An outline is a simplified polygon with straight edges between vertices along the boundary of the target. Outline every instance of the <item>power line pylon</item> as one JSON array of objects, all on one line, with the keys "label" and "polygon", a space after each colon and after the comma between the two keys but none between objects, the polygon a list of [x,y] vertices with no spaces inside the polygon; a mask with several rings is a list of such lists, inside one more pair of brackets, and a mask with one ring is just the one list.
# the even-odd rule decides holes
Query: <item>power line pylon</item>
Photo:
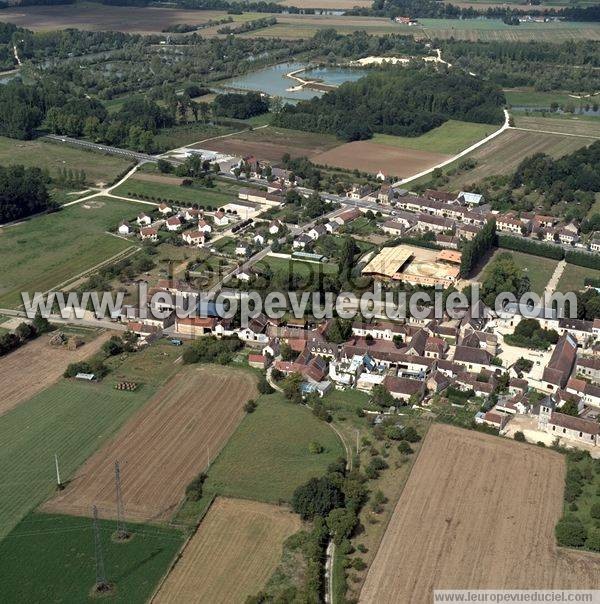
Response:
[{"label": "power line pylon", "polygon": [[116,489],[117,511],[117,521],[116,538],[119,540],[125,540],[129,538],[130,534],[126,527],[124,516],[124,509],[121,486],[119,461],[115,461],[115,481]]},{"label": "power line pylon", "polygon": [[92,509],[93,513],[93,527],[94,535],[95,555],[96,577],[95,592],[105,592],[110,589],[110,585],[107,580],[105,570],[98,519],[98,511],[96,506],[94,505]]}]

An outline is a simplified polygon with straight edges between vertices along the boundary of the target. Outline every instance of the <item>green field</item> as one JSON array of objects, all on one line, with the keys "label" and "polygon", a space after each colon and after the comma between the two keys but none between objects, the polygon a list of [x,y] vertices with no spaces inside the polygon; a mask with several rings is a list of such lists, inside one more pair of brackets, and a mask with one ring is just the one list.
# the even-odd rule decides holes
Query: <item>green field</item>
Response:
[{"label": "green field", "polygon": [[495,40],[518,41],[543,40],[549,42],[561,42],[573,39],[600,39],[600,25],[596,23],[572,22],[567,21],[551,23],[523,23],[518,26],[507,25],[501,19],[432,19],[424,18],[419,20],[423,28],[403,26],[398,29],[404,33],[413,33],[416,37],[420,33],[431,39],[435,38],[446,39],[452,37],[456,39],[490,41]]},{"label": "green field", "polygon": [[[25,515],[53,493],[55,484],[54,453],[58,455],[63,479],[68,479],[90,455],[112,436],[133,413],[148,401],[162,383],[179,368],[172,363],[181,353],[181,348],[159,343],[127,358],[124,362],[113,357],[110,362],[114,369],[101,383],[86,383],[63,379],[4,415],[0,424],[0,502],[0,539],[4,537]],[[134,392],[116,390],[113,384],[124,379],[139,382],[142,386]]]},{"label": "green field", "polygon": [[4,602],[54,602],[73,603],[107,601],[134,604],[147,602],[161,578],[168,569],[183,542],[183,535],[175,529],[144,525],[128,525],[134,537],[126,543],[118,543],[111,538],[117,526],[115,522],[104,520],[99,522],[102,549],[107,580],[114,585],[114,596],[107,598],[90,597],[90,592],[96,581],[94,546],[94,536],[91,519],[78,517],[34,513],[27,516],[0,544],[0,600]]},{"label": "green field", "polygon": [[571,264],[567,264],[558,283],[557,290],[561,292],[578,291],[584,288],[584,281],[586,277],[600,279],[600,271]]},{"label": "green field", "polygon": [[[307,408],[286,402],[280,394],[262,396],[255,412],[246,416],[208,472],[208,478],[205,484],[205,492],[269,502],[289,501],[295,488],[311,478],[324,472],[328,464],[344,454],[342,445],[335,433],[326,423],[314,417]],[[311,441],[319,442],[325,449],[323,453],[317,455],[309,453],[308,448]]]},{"label": "green field", "polygon": [[139,180],[133,177],[112,191],[114,194],[127,197],[134,197],[147,196],[156,199],[165,199],[171,202],[186,204],[198,204],[207,209],[217,209],[237,197],[237,193],[232,187],[218,185],[213,188],[185,187],[172,184]]},{"label": "green field", "polygon": [[381,134],[374,134],[373,141],[387,145],[416,150],[452,155],[456,154],[478,141],[493,133],[499,126],[449,120],[442,125],[418,137],[404,137]]},{"label": "green field", "polygon": [[59,169],[85,170],[87,182],[93,185],[100,182],[107,183],[111,182],[131,165],[129,161],[115,156],[107,155],[60,143],[53,143],[42,140],[23,141],[0,137],[0,165],[19,164],[47,169],[51,176],[57,176]]},{"label": "green field", "polygon": [[[524,107],[534,107],[539,108],[544,107],[549,108],[552,103],[556,103],[563,105],[570,103],[574,104],[576,107],[580,105],[581,101],[570,96],[567,91],[538,91],[531,88],[514,88],[510,89],[505,89],[504,93],[508,104],[513,106]],[[596,99],[583,100],[584,105],[588,102],[592,102]]]},{"label": "green field", "polygon": [[338,268],[337,264],[326,263],[307,262],[270,256],[267,256],[255,265],[257,269],[262,270],[268,269],[281,280],[289,278],[292,274],[300,279],[305,280],[313,276],[324,274],[337,274]]},{"label": "green field", "polygon": [[0,307],[15,308],[21,304],[20,291],[46,291],[89,269],[136,244],[135,240],[129,242],[107,234],[106,229],[114,229],[122,219],[133,219],[143,206],[133,203],[97,197],[88,204],[84,203],[69,207],[55,213],[36,217],[17,226],[0,229]]},{"label": "green field", "polygon": [[539,295],[543,294],[545,288],[558,265],[558,261],[552,259],[530,255],[525,253],[502,249],[498,249],[494,254],[490,262],[479,277],[484,280],[487,269],[491,264],[496,256],[501,253],[509,253],[514,257],[516,265],[523,269],[530,280],[531,290]]}]

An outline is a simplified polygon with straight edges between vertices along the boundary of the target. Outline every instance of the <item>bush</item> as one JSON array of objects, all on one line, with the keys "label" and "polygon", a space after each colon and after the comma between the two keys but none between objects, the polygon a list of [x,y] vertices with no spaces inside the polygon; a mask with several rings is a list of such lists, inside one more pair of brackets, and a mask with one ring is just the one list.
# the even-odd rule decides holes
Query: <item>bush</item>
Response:
[{"label": "bush", "polygon": [[266,376],[265,375],[261,375],[257,385],[258,392],[261,394],[270,394],[275,391],[273,389],[267,380]]},{"label": "bush", "polygon": [[245,403],[244,408],[244,409],[246,413],[250,413],[254,412],[257,407],[257,404],[252,398]]},{"label": "bush", "polygon": [[398,448],[397,446],[399,452],[405,455],[409,455],[413,453],[414,452],[408,441],[404,440],[403,440],[398,444]]},{"label": "bush", "polygon": [[585,543],[586,547],[591,550],[596,552],[600,552],[600,529],[595,528],[591,528],[588,533],[587,539]]},{"label": "bush", "polygon": [[600,503],[593,503],[590,509],[590,516],[595,519],[600,519]]},{"label": "bush", "polygon": [[517,441],[521,442],[525,442],[525,436],[523,432],[521,431],[516,431],[514,435],[514,440]]},{"label": "bush", "polygon": [[308,447],[309,453],[317,455],[323,452],[324,451],[324,447],[319,443],[315,441],[311,441]]},{"label": "bush", "polygon": [[305,520],[309,520],[317,516],[325,517],[332,509],[344,506],[344,495],[340,489],[327,477],[313,478],[303,485],[299,486],[294,492],[292,498],[292,509],[297,513]]},{"label": "bush", "polygon": [[404,439],[410,443],[420,442],[421,437],[418,433],[414,427],[410,426],[405,428],[403,433]]},{"label": "bush", "polygon": [[584,545],[587,537],[585,528],[580,520],[574,516],[564,516],[557,524],[555,528],[555,536],[559,545],[569,547],[580,547]]},{"label": "bush", "polygon": [[186,488],[186,497],[191,501],[197,501],[201,499],[203,492],[203,483],[205,482],[207,475],[201,472],[195,479],[190,482]]}]

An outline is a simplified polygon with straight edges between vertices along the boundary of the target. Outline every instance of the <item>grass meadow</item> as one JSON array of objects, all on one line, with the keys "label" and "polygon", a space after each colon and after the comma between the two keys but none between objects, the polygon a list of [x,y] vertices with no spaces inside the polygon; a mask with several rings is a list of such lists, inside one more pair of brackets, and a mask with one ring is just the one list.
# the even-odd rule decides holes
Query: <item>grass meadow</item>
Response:
[{"label": "grass meadow", "polygon": [[81,148],[58,143],[52,143],[42,139],[27,141],[16,140],[0,136],[0,165],[20,164],[30,167],[39,167],[48,170],[51,177],[57,177],[59,169],[84,170],[86,174],[86,179],[89,184],[108,183],[113,181],[117,176],[131,165],[130,161],[122,158],[98,153]]},{"label": "grass meadow", "polygon": [[143,206],[134,203],[103,198],[98,198],[91,201],[66,208],[58,212],[32,218],[17,226],[0,229],[0,308],[17,308],[21,303],[20,291],[46,291],[89,269],[136,244],[135,240],[127,241],[108,234],[107,230],[115,228],[122,219],[133,219]]},{"label": "grass meadow", "polygon": [[[198,502],[185,502],[176,520],[192,523],[215,495],[274,503],[289,502],[296,487],[310,479],[324,473],[328,465],[344,454],[342,443],[332,429],[324,422],[314,417],[309,409],[287,402],[280,393],[260,397],[257,408],[253,413],[247,414],[208,471],[208,477],[204,485],[204,497]],[[321,454],[310,454],[308,447],[312,441],[320,443],[325,449]]]},{"label": "grass meadow", "polygon": [[227,187],[218,185],[213,188],[186,187],[178,185],[140,180],[133,177],[112,191],[114,194],[127,197],[136,197],[147,196],[156,199],[163,199],[184,204],[198,204],[207,209],[216,209],[224,205],[235,197],[236,193]]},{"label": "grass meadow", "polygon": [[405,137],[382,134],[375,134],[373,138],[374,142],[408,149],[453,155],[458,153],[478,141],[493,133],[499,126],[449,120],[442,125],[418,137]]},{"label": "grass meadow", "polygon": [[561,292],[578,291],[584,288],[584,281],[586,277],[600,279],[600,271],[571,264],[567,264],[558,283],[557,290]]},{"label": "grass meadow", "polygon": [[[93,529],[91,518],[33,513],[24,518],[0,544],[0,600],[4,602],[60,602],[77,603],[98,601],[100,597],[90,595],[96,579]],[[148,601],[161,578],[167,571],[183,542],[183,534],[176,529],[145,525],[127,525],[134,535],[128,542],[120,543],[112,539],[117,523],[106,520],[99,520],[100,536],[107,580],[114,585],[114,594],[100,599],[131,604],[142,604]]]}]

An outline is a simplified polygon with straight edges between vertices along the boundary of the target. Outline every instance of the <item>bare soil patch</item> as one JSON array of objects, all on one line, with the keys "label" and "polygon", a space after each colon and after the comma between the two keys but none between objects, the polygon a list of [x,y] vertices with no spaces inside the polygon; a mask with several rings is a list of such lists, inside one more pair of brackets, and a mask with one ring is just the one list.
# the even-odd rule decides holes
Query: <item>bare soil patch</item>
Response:
[{"label": "bare soil patch", "polygon": [[75,9],[73,5],[51,6],[11,7],[0,12],[0,21],[10,22],[22,27],[36,31],[43,31],[72,28],[94,31],[104,31],[109,30],[144,34],[161,32],[163,28],[171,24],[184,23],[193,25],[205,23],[210,20],[224,16],[226,11],[203,11],[150,7],[112,6],[108,9],[100,4],[78,4]]},{"label": "bare soil patch", "polygon": [[408,177],[438,164],[449,158],[451,156],[441,154],[400,148],[370,141],[356,141],[341,145],[323,153],[314,154],[310,158],[314,163],[349,169],[357,169],[368,172],[375,173],[382,171],[387,175],[393,175],[402,178]]},{"label": "bare soil patch", "polygon": [[285,153],[289,153],[292,157],[309,156],[334,148],[338,143],[334,136],[283,129],[269,126],[269,127],[240,133],[235,135],[213,140],[198,144],[199,147],[236,156],[254,155],[259,158],[275,162],[279,162]]},{"label": "bare soil patch", "polygon": [[563,457],[558,453],[476,432],[439,424],[431,427],[388,527],[361,594],[360,602],[432,602],[432,590],[437,589],[577,589],[596,588],[600,556],[560,549],[555,546],[554,527],[562,512],[565,467]]},{"label": "bare soil patch", "polygon": [[263,588],[279,561],[284,540],[302,527],[299,517],[285,508],[263,503],[233,499],[217,498],[198,529],[184,550],[181,557],[153,601],[159,604],[216,602],[243,603],[249,595],[254,595]]},{"label": "bare soil patch", "polygon": [[244,402],[256,395],[255,381],[249,373],[217,366],[188,366],[178,373],[127,423],[110,443],[90,458],[78,472],[67,488],[43,506],[45,511],[89,516],[91,504],[96,504],[103,517],[116,517],[114,470],[115,459],[120,463],[123,496],[126,518],[138,521],[165,521],[174,514],[189,482],[206,468],[209,456],[214,459],[242,418]]},{"label": "bare soil patch", "polygon": [[75,350],[69,350],[65,347],[55,347],[48,344],[52,334],[46,334],[10,353],[0,358],[0,413],[2,415],[46,388],[60,378],[68,364],[81,361],[93,355],[111,335],[108,331]]}]

